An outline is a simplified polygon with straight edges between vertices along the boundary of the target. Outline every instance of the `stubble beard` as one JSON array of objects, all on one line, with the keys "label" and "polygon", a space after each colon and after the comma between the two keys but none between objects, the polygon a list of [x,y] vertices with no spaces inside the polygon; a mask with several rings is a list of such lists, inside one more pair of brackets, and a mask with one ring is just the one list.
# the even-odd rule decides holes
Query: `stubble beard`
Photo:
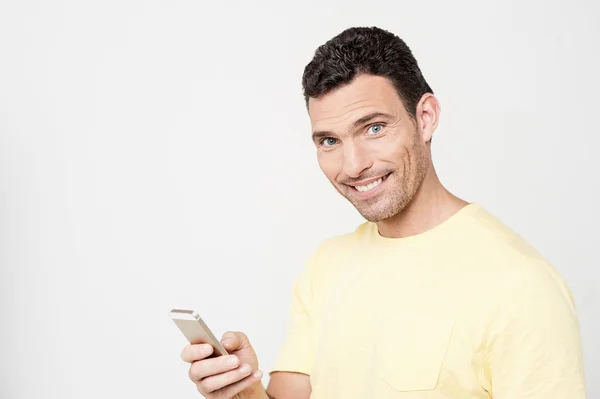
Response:
[{"label": "stubble beard", "polygon": [[[428,168],[428,159],[425,153],[425,149],[419,147],[416,143],[412,153],[408,152],[408,160],[403,175],[399,175],[399,171],[395,171],[387,177],[383,191],[374,197],[367,200],[357,200],[353,198],[347,193],[342,192],[337,186],[337,191],[342,195],[354,206],[364,219],[376,223],[394,217],[403,211],[411,202],[418,191],[427,174]],[[354,190],[351,188],[346,188],[346,190]]]}]

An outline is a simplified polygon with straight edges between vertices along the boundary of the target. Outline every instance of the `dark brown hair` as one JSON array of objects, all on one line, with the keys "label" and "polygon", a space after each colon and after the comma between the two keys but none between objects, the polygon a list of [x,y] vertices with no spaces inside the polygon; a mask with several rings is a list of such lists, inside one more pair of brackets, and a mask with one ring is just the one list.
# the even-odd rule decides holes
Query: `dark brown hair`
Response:
[{"label": "dark brown hair", "polygon": [[387,77],[395,87],[408,113],[414,118],[416,113],[416,107],[424,93],[434,93],[423,76],[417,62],[409,48],[404,41],[397,36],[385,30],[375,27],[353,27],[344,31],[316,49],[313,59],[305,67],[302,79],[302,83],[305,100],[308,104],[309,97],[316,98],[344,85],[349,84],[358,75],[363,73]]}]

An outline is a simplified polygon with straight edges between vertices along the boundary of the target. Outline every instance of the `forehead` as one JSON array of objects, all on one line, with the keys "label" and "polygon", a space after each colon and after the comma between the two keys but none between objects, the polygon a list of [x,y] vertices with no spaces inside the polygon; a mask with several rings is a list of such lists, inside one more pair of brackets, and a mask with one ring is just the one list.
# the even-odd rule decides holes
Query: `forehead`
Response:
[{"label": "forehead", "polygon": [[334,90],[318,98],[310,98],[308,104],[309,117],[314,130],[319,130],[333,125],[348,124],[364,115],[374,112],[381,112],[394,115],[404,112],[404,108],[396,90],[392,83],[385,77],[369,75],[358,75],[351,83]]}]

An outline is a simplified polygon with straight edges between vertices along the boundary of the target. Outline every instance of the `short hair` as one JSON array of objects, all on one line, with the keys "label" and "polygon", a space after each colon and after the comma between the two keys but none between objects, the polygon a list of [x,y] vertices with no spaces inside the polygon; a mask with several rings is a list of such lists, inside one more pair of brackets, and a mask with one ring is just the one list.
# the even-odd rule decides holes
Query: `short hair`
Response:
[{"label": "short hair", "polygon": [[317,98],[333,90],[350,83],[360,74],[370,74],[388,78],[394,86],[408,113],[414,119],[416,115],[416,106],[424,94],[433,92],[423,76],[417,62],[410,49],[404,41],[392,33],[377,27],[353,27],[345,30],[316,49],[313,59],[305,67],[302,79],[302,84],[305,100],[307,105],[310,98]]}]

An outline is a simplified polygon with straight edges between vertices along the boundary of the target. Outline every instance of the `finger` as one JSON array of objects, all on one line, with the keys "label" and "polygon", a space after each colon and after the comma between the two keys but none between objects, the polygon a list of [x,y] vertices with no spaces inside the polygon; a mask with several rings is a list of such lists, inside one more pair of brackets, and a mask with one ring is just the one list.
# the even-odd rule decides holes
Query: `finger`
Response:
[{"label": "finger", "polygon": [[[240,391],[244,389],[251,384],[251,382],[255,382],[254,376],[252,372],[251,368],[248,364],[244,364],[240,367],[235,369],[221,374],[213,375],[204,379],[197,383],[197,386],[200,393],[205,394],[214,394],[218,397],[222,396],[227,397],[234,397],[239,391],[229,395],[229,390],[236,390],[232,386],[242,387]],[[238,384],[246,379],[254,380],[247,384],[249,385]]]},{"label": "finger", "polygon": [[204,359],[209,356],[213,353],[214,349],[211,345],[207,344],[196,344],[194,345],[187,345],[182,351],[181,356],[182,360],[188,363],[192,363]]},{"label": "finger", "polygon": [[227,356],[221,356],[216,358],[206,359],[195,362],[190,366],[189,377],[193,382],[199,382],[203,379],[208,377],[226,372],[237,368],[239,364],[239,360],[237,356],[233,355],[229,355]]},{"label": "finger", "polygon": [[237,382],[221,389],[216,391],[213,391],[213,395],[219,398],[232,398],[242,391],[248,388],[253,384],[261,380],[263,374],[260,370],[256,370],[252,375],[248,376]]},{"label": "finger", "polygon": [[221,340],[221,343],[226,350],[230,352],[244,348],[249,346],[249,341],[247,337],[244,333],[238,332],[233,332],[229,331],[224,334]]},{"label": "finger", "polygon": [[229,331],[229,332],[224,333],[221,340],[221,343],[226,350],[231,352],[232,351],[236,350],[238,348],[239,344],[238,334],[234,332]]}]

